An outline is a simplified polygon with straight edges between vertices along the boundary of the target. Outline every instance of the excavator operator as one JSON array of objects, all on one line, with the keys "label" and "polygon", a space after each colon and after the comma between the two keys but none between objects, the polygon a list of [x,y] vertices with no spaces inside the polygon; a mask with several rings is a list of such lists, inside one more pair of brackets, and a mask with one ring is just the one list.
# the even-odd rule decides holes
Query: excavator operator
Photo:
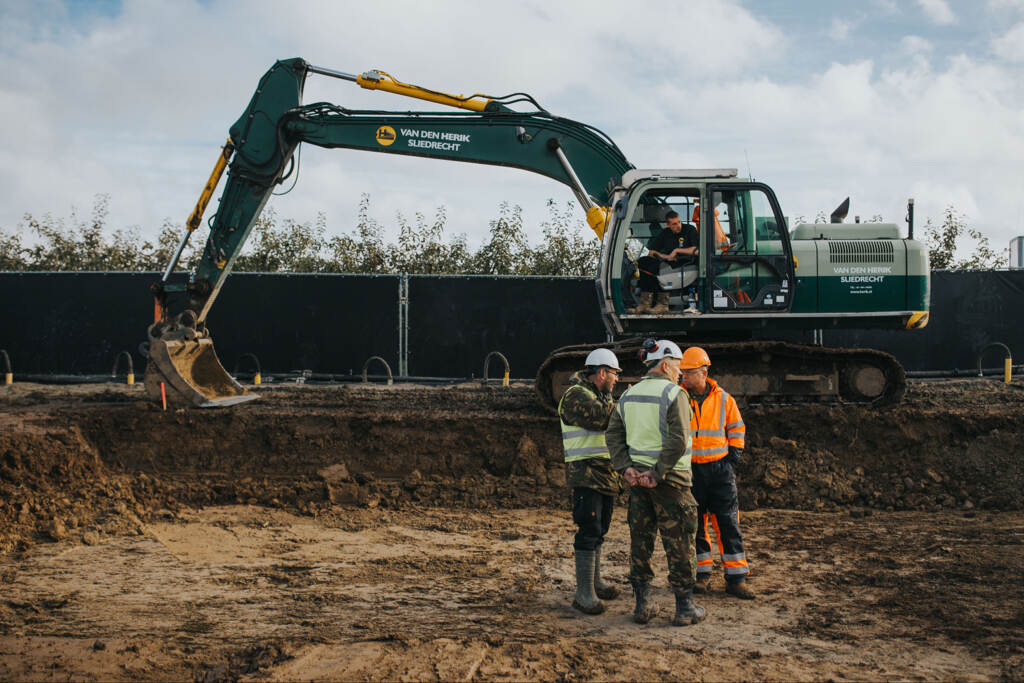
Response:
[{"label": "excavator operator", "polygon": [[665,214],[666,228],[654,235],[647,245],[648,254],[638,260],[640,293],[639,302],[633,313],[667,314],[669,294],[661,290],[657,277],[661,263],[666,262],[676,266],[692,261],[697,255],[699,242],[697,230],[690,224],[683,224],[677,211],[670,211]]}]

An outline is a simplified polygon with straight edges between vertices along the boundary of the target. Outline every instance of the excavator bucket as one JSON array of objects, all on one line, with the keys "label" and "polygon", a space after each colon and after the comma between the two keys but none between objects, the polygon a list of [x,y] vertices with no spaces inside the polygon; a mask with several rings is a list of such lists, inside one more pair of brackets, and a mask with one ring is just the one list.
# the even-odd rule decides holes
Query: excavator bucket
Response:
[{"label": "excavator bucket", "polygon": [[255,399],[257,395],[250,393],[225,370],[215,353],[212,339],[206,336],[193,339],[151,339],[145,376],[146,391],[150,398],[160,402],[165,393],[168,404],[187,405],[205,408],[230,406]]}]

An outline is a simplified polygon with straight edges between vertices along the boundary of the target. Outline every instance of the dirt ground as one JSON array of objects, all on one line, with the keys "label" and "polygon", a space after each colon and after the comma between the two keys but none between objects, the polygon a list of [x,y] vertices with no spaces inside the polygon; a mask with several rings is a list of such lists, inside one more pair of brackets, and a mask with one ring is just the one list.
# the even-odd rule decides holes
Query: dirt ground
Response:
[{"label": "dirt ground", "polygon": [[618,508],[606,549],[606,575],[625,593],[601,616],[581,617],[570,608],[573,585],[571,539],[556,419],[539,409],[529,387],[279,387],[264,390],[258,402],[225,410],[164,412],[145,401],[140,387],[15,385],[0,389],[0,680],[468,680],[520,679],[1024,680],[1024,512],[1021,440],[1024,435],[1024,386],[965,380],[911,384],[903,406],[885,411],[823,406],[756,408],[745,412],[750,444],[739,476],[754,603],[726,596],[719,575],[712,594],[701,599],[709,618],[699,625],[673,629],[663,553],[655,557],[657,598],[664,614],[644,627],[629,622],[628,541],[624,508]]}]

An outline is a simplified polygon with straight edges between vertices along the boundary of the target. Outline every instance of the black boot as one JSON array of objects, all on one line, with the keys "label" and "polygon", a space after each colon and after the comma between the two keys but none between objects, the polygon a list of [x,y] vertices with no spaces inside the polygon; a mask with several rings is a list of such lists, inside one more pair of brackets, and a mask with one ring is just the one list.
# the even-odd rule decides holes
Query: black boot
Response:
[{"label": "black boot", "polygon": [[583,613],[592,615],[604,613],[605,606],[598,598],[594,590],[594,581],[595,551],[575,550],[575,562],[577,589],[572,606]]},{"label": "black boot", "polygon": [[676,612],[672,624],[675,626],[681,626],[695,624],[704,619],[706,615],[706,610],[702,607],[695,604],[692,599],[693,587],[684,589],[680,588],[673,588],[676,604]]},{"label": "black boot", "polygon": [[644,583],[631,581],[636,602],[636,604],[633,616],[633,621],[640,624],[647,624],[658,612],[658,607],[651,602],[651,588],[649,583]]},{"label": "black boot", "polygon": [[595,551],[594,576],[594,587],[596,596],[603,600],[611,600],[616,599],[619,595],[619,590],[615,587],[602,581],[600,570],[600,562],[602,546],[598,545]]}]

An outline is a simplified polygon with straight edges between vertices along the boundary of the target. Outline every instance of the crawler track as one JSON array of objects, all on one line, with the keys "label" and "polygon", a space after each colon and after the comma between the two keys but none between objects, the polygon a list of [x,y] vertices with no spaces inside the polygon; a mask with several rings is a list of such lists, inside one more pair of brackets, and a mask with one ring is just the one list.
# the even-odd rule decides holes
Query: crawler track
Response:
[{"label": "crawler track", "polygon": [[[906,372],[892,355],[876,350],[820,347],[768,341],[701,343],[712,359],[712,374],[729,392],[749,405],[810,403],[827,404],[852,404],[882,407],[900,402],[906,390]],[[638,380],[645,373],[638,356],[641,340],[637,338],[610,344],[588,344],[563,347],[553,352],[538,369],[536,389],[542,404],[552,412],[572,373],[582,368],[587,353],[601,346],[612,348],[624,369],[620,389]],[[677,340],[684,347],[698,342],[690,340]]]}]

